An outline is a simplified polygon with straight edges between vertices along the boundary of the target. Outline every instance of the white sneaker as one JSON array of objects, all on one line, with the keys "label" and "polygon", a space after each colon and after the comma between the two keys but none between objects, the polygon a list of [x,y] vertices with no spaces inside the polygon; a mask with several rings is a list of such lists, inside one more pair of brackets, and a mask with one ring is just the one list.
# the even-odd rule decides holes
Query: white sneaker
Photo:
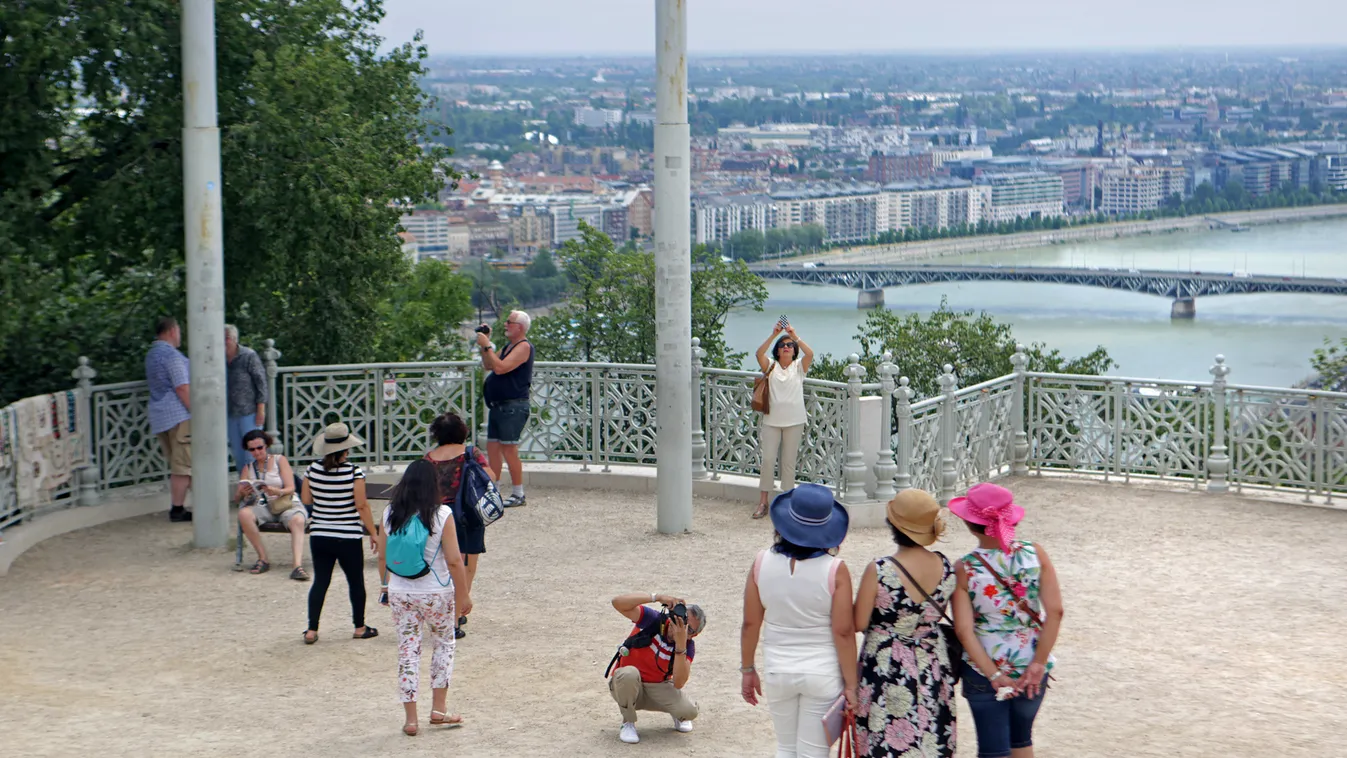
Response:
[{"label": "white sneaker", "polygon": [[619,734],[619,738],[622,742],[630,744],[639,743],[640,739],[634,723],[630,722],[624,722],[621,726]]},{"label": "white sneaker", "polygon": [[693,729],[693,722],[690,720],[680,720],[676,717],[673,717],[674,727],[679,733],[690,733]]}]

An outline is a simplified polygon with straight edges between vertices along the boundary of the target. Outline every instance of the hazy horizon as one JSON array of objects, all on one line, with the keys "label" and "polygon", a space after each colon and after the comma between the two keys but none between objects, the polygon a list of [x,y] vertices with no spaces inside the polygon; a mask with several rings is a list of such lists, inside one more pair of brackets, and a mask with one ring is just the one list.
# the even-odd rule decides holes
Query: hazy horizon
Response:
[{"label": "hazy horizon", "polygon": [[[688,0],[688,52],[699,56],[1077,53],[1341,49],[1347,21],[1347,4],[1294,0],[1270,4],[1255,0],[1178,4],[1164,0],[1136,0],[1123,12],[1103,6],[1087,6],[1071,0],[1039,0],[1030,13],[1000,1],[966,0],[954,14],[930,3],[901,7],[892,0],[834,0],[823,14],[811,0],[717,0],[714,4]],[[654,0],[571,0],[564,6],[542,0],[499,0],[491,3],[433,0],[384,0],[387,16],[378,29],[390,45],[406,42],[421,28],[431,55],[474,57],[649,57],[654,46]]]}]

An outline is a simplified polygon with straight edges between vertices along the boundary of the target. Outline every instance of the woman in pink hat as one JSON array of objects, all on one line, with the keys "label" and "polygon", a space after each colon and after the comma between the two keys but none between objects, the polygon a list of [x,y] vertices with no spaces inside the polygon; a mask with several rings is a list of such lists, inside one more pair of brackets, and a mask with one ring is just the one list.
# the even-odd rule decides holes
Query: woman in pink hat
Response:
[{"label": "woman in pink hat", "polygon": [[1063,618],[1062,598],[1054,567],[1041,544],[1015,540],[1015,527],[1025,514],[1008,489],[984,482],[969,489],[967,496],[950,500],[949,510],[964,520],[980,545],[956,564],[958,590],[954,597],[954,625],[965,650],[963,692],[973,715],[977,734],[979,758],[1033,758],[1032,728],[1055,663],[1052,652]]}]

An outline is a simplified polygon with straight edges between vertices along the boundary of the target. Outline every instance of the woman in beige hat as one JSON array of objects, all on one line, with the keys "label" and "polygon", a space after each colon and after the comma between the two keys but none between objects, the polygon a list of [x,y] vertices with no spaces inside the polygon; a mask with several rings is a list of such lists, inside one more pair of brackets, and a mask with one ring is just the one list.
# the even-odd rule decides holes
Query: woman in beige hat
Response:
[{"label": "woman in beige hat", "polygon": [[856,713],[858,756],[954,756],[956,738],[953,673],[960,662],[950,660],[940,622],[956,587],[956,575],[944,554],[926,549],[944,532],[939,503],[924,490],[907,489],[887,504],[887,518],[898,546],[897,552],[874,561],[864,570],[854,607],[856,629],[864,632],[864,643],[859,658],[860,683]]},{"label": "woman in beige hat", "polygon": [[329,425],[314,439],[313,450],[318,459],[308,466],[302,489],[302,501],[312,507],[310,546],[314,567],[313,583],[308,598],[308,626],[304,634],[306,645],[317,642],[320,616],[335,564],[340,564],[348,584],[354,627],[353,638],[366,639],[377,636],[377,629],[366,625],[364,618],[366,599],[363,569],[363,536],[367,533],[371,536],[371,550],[377,555],[376,531],[365,491],[365,474],[361,469],[348,461],[349,450],[364,443],[343,422]]}]

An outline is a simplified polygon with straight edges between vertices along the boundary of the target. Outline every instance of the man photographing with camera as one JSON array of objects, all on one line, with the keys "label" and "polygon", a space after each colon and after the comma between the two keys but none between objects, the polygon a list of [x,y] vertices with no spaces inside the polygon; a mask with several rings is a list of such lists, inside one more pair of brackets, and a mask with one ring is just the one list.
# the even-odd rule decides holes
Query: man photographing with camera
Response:
[{"label": "man photographing with camera", "polygon": [[483,366],[487,373],[483,396],[488,408],[488,458],[493,471],[501,473],[503,461],[508,467],[513,491],[503,504],[505,508],[526,505],[522,469],[518,447],[530,414],[530,391],[534,360],[533,346],[525,339],[532,320],[526,312],[516,310],[508,314],[505,326],[506,344],[498,355],[491,341],[491,328],[485,324],[478,326],[476,340],[479,347]]},{"label": "man photographing with camera", "polygon": [[[674,728],[680,732],[690,732],[698,711],[697,704],[682,690],[688,680],[695,651],[694,639],[704,628],[707,619],[700,606],[686,604],[681,598],[655,593],[636,592],[617,596],[612,601],[613,607],[636,625],[609,665],[609,689],[621,712],[623,721],[618,737],[625,743],[636,743],[640,741],[635,725],[638,710],[668,713],[672,716]],[[648,603],[659,603],[665,607],[661,610],[649,607]]]}]

